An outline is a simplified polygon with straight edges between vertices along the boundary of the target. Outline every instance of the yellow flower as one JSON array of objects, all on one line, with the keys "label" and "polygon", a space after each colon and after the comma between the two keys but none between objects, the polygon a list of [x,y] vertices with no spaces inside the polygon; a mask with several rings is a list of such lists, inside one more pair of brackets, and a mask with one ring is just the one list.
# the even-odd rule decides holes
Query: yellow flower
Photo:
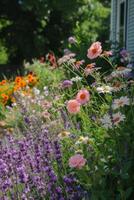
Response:
[{"label": "yellow flower", "polygon": [[82,144],[80,143],[84,144],[87,144],[89,140],[89,137],[85,136],[87,137],[80,136],[78,140],[77,140],[75,144]]},{"label": "yellow flower", "polygon": [[68,137],[70,134],[70,132],[66,131],[62,131],[62,132],[58,134],[58,137],[61,139]]}]

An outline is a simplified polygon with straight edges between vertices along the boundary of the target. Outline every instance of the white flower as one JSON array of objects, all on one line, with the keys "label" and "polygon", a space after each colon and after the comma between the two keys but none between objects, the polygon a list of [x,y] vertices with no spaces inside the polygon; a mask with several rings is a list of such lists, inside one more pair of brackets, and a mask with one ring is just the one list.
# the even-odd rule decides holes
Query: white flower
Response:
[{"label": "white flower", "polygon": [[114,77],[123,76],[128,74],[128,73],[132,71],[132,69],[131,68],[123,67],[118,67],[117,70],[114,71],[110,74]]},{"label": "white flower", "polygon": [[122,120],[123,122],[125,118],[125,114],[124,116],[121,112],[118,112],[110,116],[109,114],[105,114],[102,119],[99,120],[102,122],[104,128],[105,127],[107,129],[112,128],[113,125],[117,126]]},{"label": "white flower", "polygon": [[107,85],[99,87],[96,88],[99,94],[100,93],[111,93],[113,88]]},{"label": "white flower", "polygon": [[33,91],[35,95],[39,95],[40,94],[40,90],[36,88],[33,88]]},{"label": "white flower", "polygon": [[27,62],[25,63],[24,64],[25,68],[27,68],[31,65],[29,64],[31,63]]},{"label": "white flower", "polygon": [[60,65],[61,65],[66,62],[70,60],[71,58],[75,57],[75,53],[71,53],[69,54],[62,56],[64,57],[59,58],[58,63]]},{"label": "white flower", "polygon": [[118,125],[121,121],[124,121],[125,117],[126,116],[120,113],[122,112],[118,112],[112,115],[112,120],[114,125]]},{"label": "white flower", "polygon": [[128,97],[127,96],[123,96],[118,99],[115,99],[113,102],[112,107],[114,110],[120,108],[118,107],[123,107],[125,105],[130,105],[130,101]]},{"label": "white flower", "polygon": [[68,64],[73,64],[77,61],[76,60],[75,58],[71,58],[68,62]]},{"label": "white flower", "polygon": [[111,118],[109,114],[106,114],[103,116],[104,117],[99,120],[102,122],[104,128],[105,127],[106,129],[111,128],[112,128],[112,123]]},{"label": "white flower", "polygon": [[47,96],[49,95],[49,91],[47,86],[44,86],[43,90],[44,88],[44,95]]},{"label": "white flower", "polygon": [[121,83],[121,82],[118,81],[114,83],[113,86],[113,91],[116,92],[117,92],[126,87],[126,85]]},{"label": "white flower", "polygon": [[15,103],[12,103],[12,106],[15,107],[17,106],[17,103],[13,102]]},{"label": "white flower", "polygon": [[76,76],[77,77],[73,77],[71,80],[71,81],[76,82],[83,80],[82,79],[82,77]]},{"label": "white flower", "polygon": [[87,144],[89,141],[89,137],[87,135],[86,137],[80,136],[76,143],[75,142],[76,146],[78,144]]},{"label": "white flower", "polygon": [[48,87],[46,86],[44,86],[43,90],[48,90]]},{"label": "white flower", "polygon": [[68,39],[68,42],[71,44],[73,44],[77,42],[76,38],[72,36],[71,35]]}]

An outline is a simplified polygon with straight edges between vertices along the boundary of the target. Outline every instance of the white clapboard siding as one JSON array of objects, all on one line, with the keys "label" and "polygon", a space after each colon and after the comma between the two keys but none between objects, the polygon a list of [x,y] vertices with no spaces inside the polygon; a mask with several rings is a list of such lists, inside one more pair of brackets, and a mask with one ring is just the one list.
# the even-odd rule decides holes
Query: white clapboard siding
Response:
[{"label": "white clapboard siding", "polygon": [[134,0],[128,0],[128,12],[127,27],[127,46],[126,46],[128,51],[131,53],[132,59],[134,62]]},{"label": "white clapboard siding", "polygon": [[112,0],[111,3],[111,24],[110,39],[113,43],[114,42],[116,41],[116,35],[117,21],[117,0]]}]

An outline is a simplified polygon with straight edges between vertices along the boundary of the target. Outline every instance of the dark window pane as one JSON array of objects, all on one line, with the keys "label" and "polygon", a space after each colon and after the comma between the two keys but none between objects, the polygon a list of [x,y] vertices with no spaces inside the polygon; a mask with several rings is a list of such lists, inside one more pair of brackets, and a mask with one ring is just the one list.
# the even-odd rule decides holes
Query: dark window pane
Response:
[{"label": "dark window pane", "polygon": [[120,14],[119,18],[120,16],[119,21],[120,21],[119,26],[119,41],[121,45],[124,45],[124,41],[125,35],[124,36],[125,32],[125,2],[122,2],[120,5]]},{"label": "dark window pane", "polygon": [[124,26],[124,22],[125,8],[125,3],[124,2],[120,4],[120,26]]}]

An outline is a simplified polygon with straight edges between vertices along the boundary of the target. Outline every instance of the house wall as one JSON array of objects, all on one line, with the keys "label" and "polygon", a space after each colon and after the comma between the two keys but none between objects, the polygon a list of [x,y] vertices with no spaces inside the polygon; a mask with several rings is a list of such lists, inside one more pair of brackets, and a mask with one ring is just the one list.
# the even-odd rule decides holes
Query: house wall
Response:
[{"label": "house wall", "polygon": [[[134,62],[134,0],[126,0],[127,6],[127,13],[126,30],[126,48],[130,53],[132,57],[132,61]],[[117,19],[118,17],[118,9],[117,11],[118,4],[118,0],[112,0],[111,3],[111,24],[110,39],[113,43],[117,41],[117,37],[118,35],[117,31],[118,23],[117,25],[118,21]]]},{"label": "house wall", "polygon": [[113,43],[116,42],[116,35],[117,29],[116,31],[117,25],[117,0],[112,0],[111,3],[111,26],[110,35],[110,39]]},{"label": "house wall", "polygon": [[132,59],[134,62],[134,0],[128,0],[128,9],[127,16],[128,14],[127,23],[127,39],[126,37],[127,41],[126,46],[127,50],[131,53]]}]

